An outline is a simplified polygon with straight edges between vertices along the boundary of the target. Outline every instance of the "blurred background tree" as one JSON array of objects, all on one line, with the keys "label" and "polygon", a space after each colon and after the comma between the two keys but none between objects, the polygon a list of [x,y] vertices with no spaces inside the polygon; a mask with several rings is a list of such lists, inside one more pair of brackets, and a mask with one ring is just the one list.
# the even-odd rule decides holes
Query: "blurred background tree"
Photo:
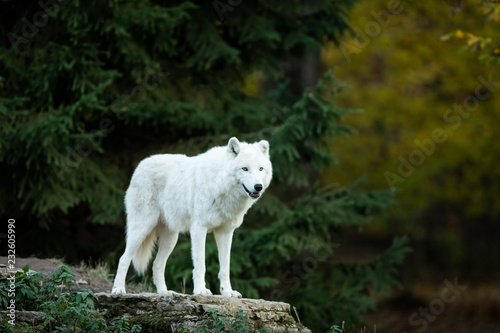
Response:
[{"label": "blurred background tree", "polygon": [[[346,115],[346,123],[359,130],[353,138],[337,140],[331,147],[341,162],[323,173],[322,183],[349,182],[366,173],[369,186],[380,188],[396,187],[398,203],[381,219],[367,227],[365,234],[371,239],[389,237],[395,233],[410,233],[415,250],[404,270],[404,285],[414,292],[437,289],[432,284],[441,284],[445,278],[457,276],[472,289],[497,290],[499,277],[500,245],[498,241],[500,205],[500,148],[494,136],[500,123],[500,71],[498,66],[499,28],[499,4],[495,1],[402,2],[403,9],[397,14],[387,16],[387,1],[362,2],[353,10],[351,26],[362,33],[359,39],[346,39],[341,45],[342,53],[332,45],[323,54],[324,67],[338,67],[338,76],[349,79],[352,89],[337,98],[340,107],[363,106],[363,116]],[[486,309],[488,301],[482,299],[469,309],[474,312],[495,313],[491,317],[498,321],[500,315],[497,310]],[[435,129],[443,131],[441,143],[432,139]],[[400,178],[388,177],[388,172]],[[453,331],[448,325],[445,331]],[[493,292],[484,291],[486,296]]]},{"label": "blurred background tree", "polygon": [[[140,160],[154,153],[199,153],[214,145],[223,145],[231,135],[249,141],[265,138],[270,140],[275,176],[272,188],[247,217],[243,226],[235,235],[232,259],[233,286],[247,297],[262,297],[287,301],[297,306],[305,324],[314,329],[323,329],[344,320],[351,325],[358,323],[367,311],[374,308],[373,296],[390,290],[398,284],[398,267],[408,249],[403,238],[385,239],[377,250],[361,257],[349,254],[357,251],[341,235],[355,233],[391,204],[392,190],[365,190],[357,183],[346,186],[327,181],[320,186],[317,179],[325,167],[336,161],[330,150],[334,138],[351,132],[342,122],[344,115],[355,111],[336,107],[335,101],[344,84],[327,72],[323,77],[318,54],[328,42],[337,44],[349,29],[347,19],[355,0],[317,1],[312,4],[289,1],[253,4],[240,2],[195,2],[99,1],[81,2],[76,0],[62,3],[52,2],[4,1],[0,4],[1,32],[5,37],[0,47],[0,113],[2,128],[0,139],[1,197],[0,213],[4,219],[16,217],[18,255],[64,256],[67,261],[101,260],[115,266],[124,246],[123,196],[132,172]],[[186,280],[189,293],[192,269],[188,239],[184,237],[174,251],[166,272],[168,286],[175,290]],[[208,283],[215,291],[217,270],[215,247],[212,240],[207,249]]]},{"label": "blurred background tree", "polygon": [[[500,62],[500,42],[497,35],[496,36],[492,30],[489,35],[481,35],[484,31],[479,32],[478,36],[476,32],[465,32],[460,29],[458,29],[453,32],[442,35],[440,40],[447,41],[454,37],[457,38],[462,38],[466,40],[466,45],[461,49],[465,50],[467,49],[480,54],[478,58],[481,61],[487,63],[496,63]],[[500,22],[500,3],[495,0],[482,0],[480,3],[480,7],[484,15],[486,15],[487,21],[494,24]]]}]

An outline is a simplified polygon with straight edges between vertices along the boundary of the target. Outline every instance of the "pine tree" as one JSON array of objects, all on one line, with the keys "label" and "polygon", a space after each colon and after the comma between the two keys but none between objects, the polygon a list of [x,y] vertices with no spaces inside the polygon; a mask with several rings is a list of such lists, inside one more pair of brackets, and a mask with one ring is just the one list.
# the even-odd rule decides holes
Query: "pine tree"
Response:
[{"label": "pine tree", "polygon": [[[289,301],[299,307],[306,325],[325,328],[342,320],[358,322],[361,314],[374,307],[369,290],[384,292],[397,285],[397,267],[407,250],[404,240],[396,240],[391,248],[370,261],[349,263],[335,260],[335,232],[350,227],[361,228],[391,203],[391,192],[363,190],[359,185],[320,187],[317,178],[323,167],[336,161],[328,148],[333,138],[351,132],[342,122],[343,114],[356,111],[337,108],[333,98],[344,86],[328,72],[316,85],[297,94],[288,82],[281,65],[284,61],[300,61],[307,52],[318,53],[327,41],[338,42],[349,29],[347,19],[355,0],[319,1],[307,6],[293,1],[251,3],[240,1],[218,1],[198,3],[186,1],[159,2],[137,1],[50,1],[27,4],[9,1],[0,4],[1,31],[5,38],[0,46],[0,113],[2,128],[0,139],[1,194],[0,215],[16,214],[53,229],[64,219],[83,218],[100,225],[123,221],[123,196],[134,167],[141,159],[153,153],[199,153],[211,146],[225,144],[231,135],[250,142],[264,137],[271,142],[273,167],[276,172],[272,188],[247,217],[235,236],[232,258],[233,286],[249,297],[265,297]],[[177,247],[167,267],[167,282],[174,286],[184,279],[190,282],[191,266],[187,237]],[[258,70],[273,88],[255,96],[245,92],[243,80]],[[207,269],[211,287],[216,285],[217,265],[214,242],[210,242],[207,251]]]}]

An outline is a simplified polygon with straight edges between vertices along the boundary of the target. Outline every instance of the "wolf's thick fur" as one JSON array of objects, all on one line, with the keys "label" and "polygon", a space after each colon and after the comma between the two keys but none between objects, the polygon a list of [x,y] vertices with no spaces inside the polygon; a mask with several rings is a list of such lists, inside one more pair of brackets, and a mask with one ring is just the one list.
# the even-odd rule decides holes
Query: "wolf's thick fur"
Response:
[{"label": "wolf's thick fur", "polygon": [[192,157],[168,154],[150,156],[142,161],[135,170],[125,197],[125,203],[127,215],[126,249],[120,260],[112,291],[115,295],[125,293],[125,279],[131,260],[139,273],[144,272],[150,259],[154,243],[158,242],[158,252],[153,264],[153,277],[158,293],[168,295],[164,274],[166,262],[177,241],[179,232],[190,232],[192,245],[194,294],[211,295],[205,284],[205,243],[207,233],[213,232],[218,246],[220,268],[219,277],[221,295],[241,298],[240,292],[232,290],[229,278],[230,250],[234,230],[242,224],[244,215],[268,187],[272,177],[272,167],[269,157],[269,143],[264,140],[251,144],[240,142],[233,136],[225,147],[215,147],[202,154]]}]

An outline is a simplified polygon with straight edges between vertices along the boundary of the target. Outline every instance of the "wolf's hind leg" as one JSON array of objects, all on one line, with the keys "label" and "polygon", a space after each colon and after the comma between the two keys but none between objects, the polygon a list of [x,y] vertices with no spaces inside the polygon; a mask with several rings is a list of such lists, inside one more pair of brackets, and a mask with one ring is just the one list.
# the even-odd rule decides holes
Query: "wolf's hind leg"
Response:
[{"label": "wolf's hind leg", "polygon": [[125,294],[125,281],[128,269],[132,260],[134,260],[134,264],[138,273],[143,273],[148,263],[156,237],[155,232],[155,227],[158,222],[159,212],[152,211],[140,215],[132,213],[128,214],[127,219],[127,238],[125,250],[119,261],[117,272],[112,290],[112,294]]},{"label": "wolf's hind leg", "polygon": [[165,268],[167,260],[176,244],[178,239],[178,232],[171,231],[162,221],[156,228],[158,239],[158,251],[155,259],[153,265],[153,279],[156,287],[159,294],[168,294],[167,287],[165,281]]}]

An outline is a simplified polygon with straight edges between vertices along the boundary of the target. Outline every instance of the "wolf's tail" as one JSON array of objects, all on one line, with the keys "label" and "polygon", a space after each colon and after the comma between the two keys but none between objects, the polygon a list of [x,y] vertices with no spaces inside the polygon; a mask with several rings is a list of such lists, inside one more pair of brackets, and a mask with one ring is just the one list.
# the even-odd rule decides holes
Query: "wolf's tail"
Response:
[{"label": "wolf's tail", "polygon": [[146,269],[151,258],[152,253],[157,237],[156,229],[153,229],[151,233],[146,237],[132,259],[132,262],[137,273],[142,274],[144,273]]}]

